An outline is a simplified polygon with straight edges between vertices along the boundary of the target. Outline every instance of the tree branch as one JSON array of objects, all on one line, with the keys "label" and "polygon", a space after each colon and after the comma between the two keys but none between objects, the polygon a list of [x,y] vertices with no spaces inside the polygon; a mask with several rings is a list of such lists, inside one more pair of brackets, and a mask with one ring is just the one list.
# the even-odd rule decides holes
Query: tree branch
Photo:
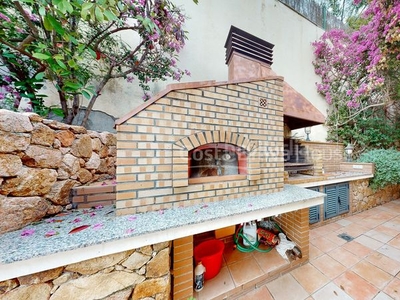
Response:
[{"label": "tree branch", "polygon": [[344,122],[340,124],[336,124],[339,126],[342,126],[350,122],[351,121],[362,112],[370,108],[382,106],[386,105],[386,103],[375,103],[377,104],[372,104],[365,107],[359,110],[355,113],[349,116],[347,121]]},{"label": "tree branch", "polygon": [[[98,36],[92,40],[98,39],[97,40],[95,43],[93,48],[96,49],[98,48],[99,44],[103,41],[108,37],[118,32],[124,31],[127,30],[132,30],[134,31],[140,29],[136,26],[131,26],[127,27],[120,27],[105,33],[101,36]],[[110,26],[106,28],[106,30],[110,28],[112,26]],[[102,32],[104,33],[104,31]]]},{"label": "tree branch", "polygon": [[33,34],[34,37],[37,37],[38,35],[38,31],[37,29],[26,13],[25,11],[19,2],[20,1],[15,1],[13,2],[17,9],[20,13],[24,19],[31,30]]},{"label": "tree branch", "polygon": [[24,50],[26,47],[28,45],[35,40],[35,37],[29,34],[20,44],[17,49],[20,50]]},{"label": "tree branch", "polygon": [[[105,32],[111,28],[115,23],[116,22],[111,22],[110,24],[93,36],[87,43],[87,45],[91,45],[95,40],[99,38],[99,36],[103,35],[104,33]],[[97,49],[99,42],[96,42],[94,46],[92,47],[95,49]],[[101,41],[103,40],[102,38]],[[86,46],[85,49],[87,48]]]},{"label": "tree branch", "polygon": [[[118,62],[115,64],[120,65],[122,64],[130,58],[132,58],[135,54],[136,53],[140,50],[140,48],[144,45],[145,41],[141,41],[136,47],[135,49],[131,51],[124,57]],[[142,56],[140,60],[139,59],[139,64],[143,62],[145,57],[147,56],[148,50],[147,48]]]},{"label": "tree branch", "polygon": [[111,77],[112,70],[113,72],[113,67],[110,67],[110,68],[107,75],[103,77],[103,78],[97,87],[95,92],[91,98],[87,107],[85,111],[85,114],[83,119],[81,123],[81,126],[86,127],[86,124],[88,120],[90,112],[91,112],[94,105],[97,99],[100,95],[100,93],[109,80],[113,77]]},{"label": "tree branch", "polygon": [[38,59],[34,57],[28,52],[27,53],[24,49],[20,49],[12,44],[0,38],[0,43],[5,45],[11,48],[28,57],[32,60],[39,64],[41,67],[45,69],[46,67],[46,65],[42,64],[41,60]]}]

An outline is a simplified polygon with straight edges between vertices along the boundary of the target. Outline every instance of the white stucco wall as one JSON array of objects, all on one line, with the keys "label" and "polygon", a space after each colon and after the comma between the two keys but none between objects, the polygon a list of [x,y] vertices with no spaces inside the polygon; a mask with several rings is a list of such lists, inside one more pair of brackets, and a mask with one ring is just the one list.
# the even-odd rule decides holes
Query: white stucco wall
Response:
[{"label": "white stucco wall", "polygon": [[[208,80],[226,81],[228,77],[228,69],[225,63],[225,50],[224,46],[231,24],[275,45],[274,49],[272,69],[279,75],[284,77],[287,82],[316,106],[326,116],[327,105],[323,98],[317,94],[315,84],[320,78],[314,74],[312,63],[313,57],[311,43],[319,38],[324,31],[277,0],[199,0],[198,6],[190,0],[172,0],[177,6],[182,7],[188,17],[186,28],[188,32],[188,41],[180,56],[179,66],[190,71],[192,76],[183,78],[182,82]],[[128,83],[124,81],[116,81],[108,84],[94,107],[95,110],[102,110],[116,117],[124,115],[142,103],[142,91],[137,85]],[[312,140],[325,141],[326,133],[322,126],[314,126],[310,136]],[[152,93],[156,93],[173,81],[156,83],[152,88]],[[304,131],[300,130],[298,136],[305,136]],[[87,101],[83,100],[83,105],[86,106]]]}]

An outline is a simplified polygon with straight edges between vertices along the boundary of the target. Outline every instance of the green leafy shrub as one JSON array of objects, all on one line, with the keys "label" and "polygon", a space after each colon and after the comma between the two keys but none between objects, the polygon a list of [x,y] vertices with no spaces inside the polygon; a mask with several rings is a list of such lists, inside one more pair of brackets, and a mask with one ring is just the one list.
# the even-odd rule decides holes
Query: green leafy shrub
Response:
[{"label": "green leafy shrub", "polygon": [[339,127],[333,126],[329,126],[328,140],[335,142],[342,142],[346,145],[351,142],[354,146],[353,158],[356,158],[362,153],[366,152],[373,149],[388,149],[397,147],[400,139],[400,120],[393,120],[386,118],[383,111],[375,111],[373,112],[366,112],[362,115],[355,117],[353,121],[345,124]]},{"label": "green leafy shrub", "polygon": [[375,173],[374,177],[370,181],[370,187],[374,190],[382,189],[386,186],[394,184],[400,184],[400,152],[394,149],[376,149],[364,153],[359,157],[358,161],[366,163],[375,163]]}]

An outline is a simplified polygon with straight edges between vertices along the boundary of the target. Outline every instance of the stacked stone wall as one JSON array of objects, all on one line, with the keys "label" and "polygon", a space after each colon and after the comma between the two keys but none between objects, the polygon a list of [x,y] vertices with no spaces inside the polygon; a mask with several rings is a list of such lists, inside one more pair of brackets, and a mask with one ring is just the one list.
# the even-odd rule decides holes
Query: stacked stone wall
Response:
[{"label": "stacked stone wall", "polygon": [[350,186],[350,190],[351,212],[354,213],[361,212],[371,208],[400,198],[400,185],[389,185],[384,188],[377,191],[372,190],[369,186],[369,180],[367,179],[352,182]]},{"label": "stacked stone wall", "polygon": [[23,227],[46,216],[55,214],[70,206],[70,190],[74,187],[115,177],[116,147],[116,135],[106,132],[99,133],[87,130],[83,127],[67,125],[53,120],[44,119],[34,113],[17,113],[0,109],[0,233],[15,230]]},{"label": "stacked stone wall", "polygon": [[170,245],[168,241],[154,245],[88,260],[53,269],[0,282],[0,299],[15,300],[25,299],[78,300],[101,299],[110,299],[121,300],[125,299],[138,300],[142,299],[151,300],[170,300],[171,287],[170,270]]}]

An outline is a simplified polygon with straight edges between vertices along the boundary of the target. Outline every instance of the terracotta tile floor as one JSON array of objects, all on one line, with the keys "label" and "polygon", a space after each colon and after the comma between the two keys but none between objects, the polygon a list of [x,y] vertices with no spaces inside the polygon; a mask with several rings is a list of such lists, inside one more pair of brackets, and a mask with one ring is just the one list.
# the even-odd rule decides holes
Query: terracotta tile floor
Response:
[{"label": "terracotta tile floor", "polygon": [[[241,253],[229,246],[225,249],[223,265],[220,273],[214,278],[206,282],[203,290],[195,295],[196,300],[224,299],[241,300],[266,299],[283,300],[325,300],[333,299],[337,300],[356,299],[365,300],[372,299],[377,300],[400,299],[400,200],[396,200],[366,211],[311,230],[310,235],[310,259],[308,263],[291,271],[271,281],[261,284],[255,289],[248,290],[246,294],[224,298],[220,296],[225,293],[258,278],[266,278],[267,274],[277,268],[281,268],[288,264],[275,250],[268,253]],[[354,240],[347,241],[337,236],[343,233],[350,235]]]}]

